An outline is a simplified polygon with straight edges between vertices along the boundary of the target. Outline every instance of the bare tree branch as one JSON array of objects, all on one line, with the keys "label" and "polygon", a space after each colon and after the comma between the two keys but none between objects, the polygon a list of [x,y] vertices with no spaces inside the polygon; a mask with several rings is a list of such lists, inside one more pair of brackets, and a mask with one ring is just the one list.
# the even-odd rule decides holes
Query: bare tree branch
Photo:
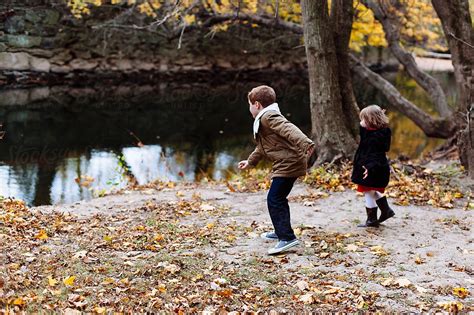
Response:
[{"label": "bare tree branch", "polygon": [[474,48],[474,45],[471,45],[471,44],[456,36],[451,32],[449,32],[448,35],[459,41],[464,44],[468,46],[469,47]]},{"label": "bare tree branch", "polygon": [[456,131],[456,126],[452,117],[434,118],[402,96],[398,90],[388,81],[378,74],[372,71],[366,66],[356,57],[350,53],[351,65],[351,69],[359,76],[365,80],[374,87],[381,91],[391,104],[395,108],[413,121],[416,125],[422,129],[427,136],[442,138],[448,138],[454,135]]},{"label": "bare tree branch", "polygon": [[410,76],[427,92],[438,112],[443,117],[447,117],[451,115],[452,111],[447,102],[446,96],[439,82],[429,74],[423,71],[418,67],[414,58],[411,53],[407,52],[400,44],[400,30],[394,16],[391,16],[388,9],[383,10],[380,5],[380,0],[361,0],[362,3],[372,10],[377,20],[382,24],[389,47],[392,52],[398,60],[405,68]]},{"label": "bare tree branch", "polygon": [[[225,22],[230,21],[246,21],[257,24],[262,25],[271,26],[280,29],[288,30],[298,34],[303,34],[303,29],[301,25],[294,23],[280,20],[278,21],[273,17],[261,15],[252,15],[241,13],[239,15],[231,14],[217,14],[209,16],[202,24],[198,26],[194,25],[188,26],[188,29],[195,28],[208,27]],[[175,34],[171,38],[178,36],[180,30],[174,30]]]}]

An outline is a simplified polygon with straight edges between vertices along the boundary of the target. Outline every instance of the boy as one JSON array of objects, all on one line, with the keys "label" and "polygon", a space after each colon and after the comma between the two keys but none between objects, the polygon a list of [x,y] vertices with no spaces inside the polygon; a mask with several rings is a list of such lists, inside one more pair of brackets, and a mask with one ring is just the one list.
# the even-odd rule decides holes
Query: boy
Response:
[{"label": "boy", "polygon": [[299,243],[291,227],[290,218],[290,210],[287,198],[297,178],[306,174],[308,159],[314,151],[314,143],[299,129],[281,114],[277,104],[275,91],[271,87],[263,85],[254,88],[248,94],[249,109],[254,119],[253,132],[256,143],[256,148],[247,159],[239,162],[238,167],[243,170],[257,165],[260,160],[265,157],[273,162],[272,171],[272,182],[267,197],[267,205],[275,231],[263,233],[260,237],[270,240],[279,240],[275,247],[269,249],[268,254],[276,254],[285,251]]}]

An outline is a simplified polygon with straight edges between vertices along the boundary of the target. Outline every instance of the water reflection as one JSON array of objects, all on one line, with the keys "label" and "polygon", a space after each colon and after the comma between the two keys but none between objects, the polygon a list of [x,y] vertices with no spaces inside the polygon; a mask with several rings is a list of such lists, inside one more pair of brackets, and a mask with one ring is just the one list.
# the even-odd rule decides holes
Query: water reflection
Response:
[{"label": "water reflection", "polygon": [[[139,183],[143,184],[156,179],[178,181],[199,181],[204,178],[219,179],[228,177],[235,169],[237,161],[247,156],[253,148],[251,132],[252,120],[247,107],[246,94],[252,86],[263,83],[275,86],[282,112],[307,133],[310,129],[308,90],[305,78],[283,78],[270,82],[242,82],[221,84],[209,82],[188,84],[168,84],[162,83],[152,86],[87,87],[83,88],[59,87],[28,90],[0,91],[0,116],[7,132],[4,140],[0,144],[0,195],[20,198],[33,205],[69,203],[93,197],[92,190],[97,191],[124,187],[122,160]],[[401,154],[416,157],[440,144],[441,140],[429,139],[410,121],[394,111],[389,111],[394,137],[390,156],[395,157]],[[392,81],[404,88],[404,93],[423,107],[430,106],[425,94],[404,77],[392,77]],[[365,86],[356,87],[358,101],[362,104],[387,104],[377,92]],[[94,179],[90,188],[79,185],[74,181],[82,176],[89,176]]]}]

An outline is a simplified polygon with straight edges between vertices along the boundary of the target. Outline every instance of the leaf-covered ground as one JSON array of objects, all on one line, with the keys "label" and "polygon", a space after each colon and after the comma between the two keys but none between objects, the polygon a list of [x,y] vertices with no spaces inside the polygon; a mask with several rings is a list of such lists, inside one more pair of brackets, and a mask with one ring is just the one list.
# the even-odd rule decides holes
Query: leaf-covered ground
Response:
[{"label": "leaf-covered ground", "polygon": [[355,227],[364,217],[363,197],[354,192],[348,179],[349,165],[340,169],[320,168],[296,185],[290,197],[293,225],[302,243],[295,250],[281,256],[268,256],[265,251],[274,244],[260,239],[259,234],[271,227],[266,208],[265,189],[268,185],[263,172],[255,171],[225,183],[190,184],[156,183],[123,191],[118,194],[70,205],[27,208],[20,201],[2,200],[0,207],[0,312],[66,310],[71,313],[82,311],[99,313],[156,311],[187,312],[329,311],[473,311],[474,273],[473,219],[470,195],[461,189],[449,185],[455,169],[447,168],[441,171],[396,164],[389,194],[397,215],[378,229],[362,229]]}]

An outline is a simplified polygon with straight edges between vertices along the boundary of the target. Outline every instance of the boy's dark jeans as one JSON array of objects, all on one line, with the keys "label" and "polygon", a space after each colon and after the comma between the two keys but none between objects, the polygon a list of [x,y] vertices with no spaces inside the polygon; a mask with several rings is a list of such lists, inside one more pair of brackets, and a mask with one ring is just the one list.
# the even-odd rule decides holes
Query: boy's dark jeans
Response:
[{"label": "boy's dark jeans", "polygon": [[296,237],[290,223],[290,210],[287,198],[297,178],[291,177],[274,177],[269,191],[267,197],[267,203],[270,215],[274,228],[279,240],[289,241],[295,239]]}]

